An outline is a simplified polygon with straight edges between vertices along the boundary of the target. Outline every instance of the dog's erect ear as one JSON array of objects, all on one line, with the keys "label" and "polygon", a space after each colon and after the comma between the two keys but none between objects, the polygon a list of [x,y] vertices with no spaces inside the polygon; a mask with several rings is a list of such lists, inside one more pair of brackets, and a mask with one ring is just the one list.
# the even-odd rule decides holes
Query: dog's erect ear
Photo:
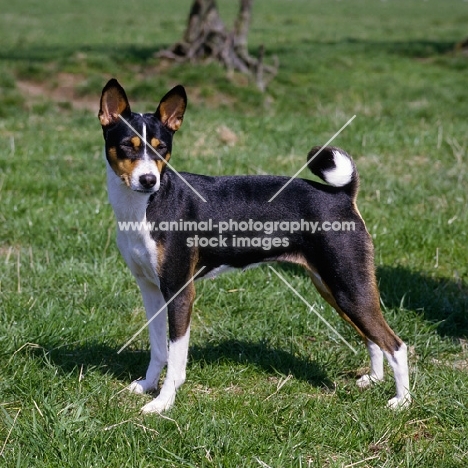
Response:
[{"label": "dog's erect ear", "polygon": [[170,130],[174,132],[178,130],[182,124],[187,104],[187,96],[184,87],[180,85],[178,85],[168,92],[162,99],[154,115]]},{"label": "dog's erect ear", "polygon": [[123,88],[114,77],[106,85],[103,89],[100,102],[100,108],[98,116],[102,126],[104,127],[115,124],[118,120],[120,114],[124,117],[129,116],[131,112],[129,103],[125,92]]}]

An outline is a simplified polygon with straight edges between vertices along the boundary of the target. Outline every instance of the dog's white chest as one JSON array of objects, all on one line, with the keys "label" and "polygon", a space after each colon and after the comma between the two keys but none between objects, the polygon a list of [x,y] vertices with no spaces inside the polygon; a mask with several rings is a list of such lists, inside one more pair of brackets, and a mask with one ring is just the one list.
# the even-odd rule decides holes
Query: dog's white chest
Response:
[{"label": "dog's white chest", "polygon": [[117,244],[127,264],[135,277],[143,277],[157,284],[159,283],[157,272],[157,249],[156,244],[149,234],[149,232],[126,232],[118,231],[117,238]]}]

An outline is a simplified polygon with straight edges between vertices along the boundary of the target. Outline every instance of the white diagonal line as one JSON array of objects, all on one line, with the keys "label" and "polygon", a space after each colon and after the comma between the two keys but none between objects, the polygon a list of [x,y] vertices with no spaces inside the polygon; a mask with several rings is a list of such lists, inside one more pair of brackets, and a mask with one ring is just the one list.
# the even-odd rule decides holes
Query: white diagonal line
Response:
[{"label": "white diagonal line", "polygon": [[203,202],[207,202],[205,198],[181,175],[169,162],[164,159],[156,149],[151,146],[133,126],[123,117],[120,114],[119,117],[138,137],[143,141],[145,145],[151,149],[160,159],[164,161],[173,172],[193,191]]},{"label": "white diagonal line", "polygon": [[302,302],[303,302],[309,307],[311,311],[315,313],[319,319],[323,321],[329,329],[330,328],[352,351],[356,354],[358,353],[339,332],[325,319],[315,310],[315,307],[310,305],[298,291],[291,286],[287,280],[270,265],[269,264],[269,268],[288,286],[288,288],[292,290],[296,296],[300,298]]},{"label": "white diagonal line", "polygon": [[21,408],[20,408],[17,413],[8,432],[7,436],[0,452],[0,457],[2,457],[6,446],[14,427],[17,419],[21,411]]},{"label": "white diagonal line", "polygon": [[312,160],[320,154],[322,150],[326,147],[346,128],[354,119],[357,116],[355,115],[349,119],[322,147],[319,151],[296,172],[280,190],[276,192],[276,194],[272,196],[268,202],[269,204],[273,200],[293,181],[308,165]]},{"label": "white diagonal line", "polygon": [[117,354],[120,354],[147,326],[163,311],[165,307],[169,304],[189,285],[206,267],[202,266],[195,275],[194,275],[174,294],[171,299],[169,299],[141,328],[117,351]]}]

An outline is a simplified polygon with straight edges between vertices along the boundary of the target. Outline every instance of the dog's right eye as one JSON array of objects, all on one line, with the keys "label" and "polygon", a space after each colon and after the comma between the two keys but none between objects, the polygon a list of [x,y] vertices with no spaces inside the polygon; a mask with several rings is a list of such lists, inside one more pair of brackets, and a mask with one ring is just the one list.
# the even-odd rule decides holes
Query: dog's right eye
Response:
[{"label": "dog's right eye", "polygon": [[129,142],[122,142],[120,145],[121,148],[125,150],[133,150],[134,148],[134,144],[133,146],[132,142],[128,141]]}]

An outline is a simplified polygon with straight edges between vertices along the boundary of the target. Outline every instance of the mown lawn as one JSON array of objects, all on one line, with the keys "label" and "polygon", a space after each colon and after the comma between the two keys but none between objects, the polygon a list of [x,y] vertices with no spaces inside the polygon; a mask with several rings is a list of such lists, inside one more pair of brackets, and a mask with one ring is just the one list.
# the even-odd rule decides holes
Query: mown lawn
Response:
[{"label": "mown lawn", "polygon": [[[412,467],[460,467],[468,465],[468,319],[467,186],[468,57],[453,52],[455,43],[467,36],[468,12],[465,1],[378,1],[256,0],[250,38],[252,53],[265,43],[267,62],[277,55],[281,70],[263,95],[242,76],[228,74],[214,63],[203,66],[173,65],[156,60],[153,53],[182,37],[190,1],[64,2],[24,0],[19,2],[0,1],[0,384],[0,466],[11,467]],[[354,156],[362,179],[358,206],[374,239],[383,312],[393,328],[409,344],[413,403],[407,411],[393,412],[384,406],[395,390],[390,373],[384,384],[360,392],[354,381],[368,366],[366,350],[356,335],[316,293],[303,271],[294,267],[276,267],[359,352],[355,355],[315,317],[267,267],[200,282],[194,312],[187,381],[179,393],[175,407],[163,417],[139,415],[139,410],[151,397],[128,394],[126,384],[144,374],[149,357],[146,333],[118,356],[117,351],[146,320],[137,288],[115,245],[115,222],[106,197],[101,128],[96,117],[101,87],[113,75],[125,86],[136,111],[151,111],[168,88],[180,82],[188,89],[189,105],[183,127],[175,138],[172,162],[178,170],[212,174],[295,174],[311,146],[323,144],[354,114],[357,118],[333,141]],[[229,24],[237,2],[222,0],[219,8]],[[226,140],[226,127],[235,135]]]}]

